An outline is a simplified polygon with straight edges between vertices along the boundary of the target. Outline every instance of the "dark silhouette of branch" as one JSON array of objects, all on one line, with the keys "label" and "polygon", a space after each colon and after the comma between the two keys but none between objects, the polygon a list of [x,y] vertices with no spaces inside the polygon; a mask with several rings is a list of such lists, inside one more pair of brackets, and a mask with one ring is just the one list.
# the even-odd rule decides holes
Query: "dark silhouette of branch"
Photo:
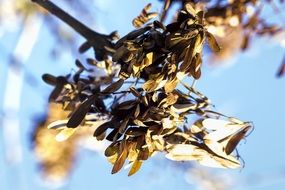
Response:
[{"label": "dark silhouette of branch", "polygon": [[32,1],[45,9],[49,12],[54,15],[67,24],[71,27],[77,32],[83,36],[86,40],[91,40],[92,38],[100,36],[100,34],[92,30],[88,27],[67,13],[49,0],[32,0]]},{"label": "dark silhouette of branch", "polygon": [[87,41],[84,45],[84,51],[88,50],[91,47],[93,47],[96,54],[97,61],[98,60],[104,60],[108,54],[110,54],[111,53],[107,51],[105,47],[111,48],[112,50],[113,46],[112,42],[113,38],[115,38],[117,34],[114,32],[109,35],[107,35],[101,34],[95,31],[94,31],[87,26],[82,23],[60,8],[49,0],[30,0],[33,2],[37,4],[45,9],[49,12],[54,15],[72,28],[87,40]]}]

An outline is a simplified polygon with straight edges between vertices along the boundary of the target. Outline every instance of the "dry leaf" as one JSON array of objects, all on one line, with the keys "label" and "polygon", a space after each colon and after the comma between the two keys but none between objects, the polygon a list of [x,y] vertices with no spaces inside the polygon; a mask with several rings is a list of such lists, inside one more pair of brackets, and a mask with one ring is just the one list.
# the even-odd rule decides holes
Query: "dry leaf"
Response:
[{"label": "dry leaf", "polygon": [[67,125],[68,120],[59,120],[55,121],[51,123],[46,127],[49,129],[59,129],[66,128],[66,123]]},{"label": "dry leaf", "polygon": [[128,151],[127,147],[123,147],[123,149],[119,156],[114,164],[113,169],[112,167],[112,172],[110,173],[114,174],[118,172],[123,166],[128,155]]},{"label": "dry leaf", "polygon": [[128,175],[129,176],[130,176],[136,173],[140,168],[142,164],[142,161],[138,160],[135,160],[132,165],[132,167],[129,172]]},{"label": "dry leaf", "polygon": [[196,11],[195,10],[190,3],[186,3],[185,6],[186,11],[193,17],[197,16],[196,15]]},{"label": "dry leaf", "polygon": [[66,128],[64,129],[63,129],[57,134],[55,138],[57,140],[55,141],[61,142],[66,140],[74,134],[77,129],[78,128]]},{"label": "dry leaf", "polygon": [[91,106],[94,102],[96,98],[96,95],[92,95],[79,106],[71,116],[67,124],[67,127],[72,128],[76,128],[82,121],[85,117],[85,116],[88,112]]},{"label": "dry leaf", "polygon": [[219,52],[221,48],[220,47],[215,38],[210,32],[206,31],[206,35],[207,39],[209,45],[212,50],[212,51],[217,52]]},{"label": "dry leaf", "polygon": [[113,83],[104,89],[102,92],[103,93],[109,94],[114,92],[120,89],[124,83],[124,80],[123,79],[119,79],[119,80]]},{"label": "dry leaf", "polygon": [[231,154],[238,144],[246,135],[249,130],[250,128],[251,130],[251,126],[248,126],[244,128],[240,131],[233,135],[228,139],[226,144],[225,149],[226,154]]}]

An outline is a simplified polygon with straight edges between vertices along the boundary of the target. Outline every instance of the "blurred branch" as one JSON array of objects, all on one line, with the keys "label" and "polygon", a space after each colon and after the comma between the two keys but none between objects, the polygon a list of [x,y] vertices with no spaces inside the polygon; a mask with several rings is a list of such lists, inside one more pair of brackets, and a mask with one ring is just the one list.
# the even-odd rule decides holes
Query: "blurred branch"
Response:
[{"label": "blurred branch", "polygon": [[[3,123],[3,138],[5,150],[5,154],[6,160],[10,167],[9,169],[13,169],[19,163],[22,161],[22,148],[20,122],[19,114],[20,108],[20,103],[22,92],[24,74],[25,74],[23,69],[17,69],[17,67],[10,65],[7,72],[7,76],[6,83],[4,91],[4,101],[3,110],[4,114]],[[15,60],[20,66],[26,62],[30,56],[40,30],[42,22],[42,17],[28,16],[25,20],[22,31],[18,40],[16,47],[13,52],[13,56]],[[23,184],[14,183],[15,187],[21,187]],[[17,182],[17,175],[13,176],[13,180]],[[20,169],[17,166],[16,169]],[[20,175],[21,178],[24,175]]]}]

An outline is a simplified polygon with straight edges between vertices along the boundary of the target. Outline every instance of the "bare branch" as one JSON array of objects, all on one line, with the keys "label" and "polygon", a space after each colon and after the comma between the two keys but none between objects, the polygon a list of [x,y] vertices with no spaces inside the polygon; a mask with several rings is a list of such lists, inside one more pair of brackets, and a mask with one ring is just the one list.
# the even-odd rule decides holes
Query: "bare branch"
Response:
[{"label": "bare branch", "polygon": [[77,32],[82,35],[82,36],[88,40],[90,40],[99,34],[88,27],[67,13],[49,0],[32,0],[32,1],[45,9],[49,12],[54,15],[67,24],[71,27]]},{"label": "bare branch", "polygon": [[49,12],[57,17],[72,28],[87,40],[87,41],[88,42],[84,43],[86,47],[85,50],[90,49],[88,48],[93,47],[95,51],[97,60],[101,61],[105,59],[107,55],[107,54],[111,54],[105,48],[105,47],[109,47],[109,49],[113,49],[113,45],[111,41],[115,34],[114,32],[109,35],[104,35],[92,30],[88,27],[76,19],[66,12],[50,1],[48,0],[30,0],[33,2],[37,4],[45,9]]}]

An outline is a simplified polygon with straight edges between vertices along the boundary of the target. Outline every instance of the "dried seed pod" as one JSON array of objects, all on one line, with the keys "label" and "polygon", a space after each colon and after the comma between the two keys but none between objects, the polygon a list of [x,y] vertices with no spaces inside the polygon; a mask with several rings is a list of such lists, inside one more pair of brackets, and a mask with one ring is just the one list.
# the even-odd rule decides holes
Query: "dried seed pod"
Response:
[{"label": "dried seed pod", "polygon": [[132,24],[137,28],[139,28],[144,24],[153,18],[157,17],[158,15],[158,13],[153,12],[149,13],[148,11],[149,11],[151,7],[151,3],[150,3],[144,7],[140,15],[134,19],[133,18]]},{"label": "dried seed pod", "polygon": [[[88,39],[79,49],[82,53],[92,47],[95,51],[95,59],[87,59],[88,67],[77,60],[75,64],[79,68],[75,73],[65,77],[55,77],[51,75],[44,75],[43,78],[47,83],[56,86],[50,99],[62,103],[64,109],[75,110],[68,118],[50,124],[50,128],[61,130],[56,136],[57,140],[73,139],[84,128],[92,128],[93,136],[99,140],[106,139],[113,143],[104,151],[107,158],[113,166],[112,173],[120,171],[127,159],[132,165],[129,175],[133,174],[139,170],[143,160],[147,160],[155,152],[167,151],[167,158],[178,161],[183,160],[196,160],[201,164],[213,167],[230,168],[236,168],[241,165],[232,152],[252,127],[248,124],[228,117],[225,121],[217,118],[226,116],[210,111],[212,107],[207,98],[195,89],[194,84],[190,87],[181,81],[186,77],[190,77],[194,80],[199,79],[201,75],[202,53],[205,39],[213,51],[218,52],[220,48],[214,36],[218,36],[213,28],[220,25],[233,27],[238,25],[247,29],[246,34],[265,33],[274,32],[275,28],[269,28],[264,24],[258,25],[259,13],[242,20],[243,5],[230,2],[224,3],[232,6],[214,7],[205,13],[194,2],[178,1],[183,4],[175,21],[165,26],[162,22],[156,21],[144,27],[141,27],[158,13],[150,13],[150,3],[146,6],[138,17],[133,20],[134,26],[139,28],[119,39],[116,32],[106,35],[95,32],[91,35],[95,38]],[[163,20],[172,2],[166,0],[161,19]],[[104,68],[104,76],[98,75],[94,71]],[[185,126],[188,121],[195,123],[191,127]],[[103,117],[99,121],[92,116]],[[213,123],[219,125],[222,131],[216,126],[208,123]],[[195,117],[199,117],[197,121],[191,121]],[[186,88],[181,89],[180,84]],[[192,113],[194,117],[187,116]],[[241,22],[248,19],[247,23]],[[119,79],[113,79],[119,75]],[[117,39],[116,44],[112,42]]]}]

